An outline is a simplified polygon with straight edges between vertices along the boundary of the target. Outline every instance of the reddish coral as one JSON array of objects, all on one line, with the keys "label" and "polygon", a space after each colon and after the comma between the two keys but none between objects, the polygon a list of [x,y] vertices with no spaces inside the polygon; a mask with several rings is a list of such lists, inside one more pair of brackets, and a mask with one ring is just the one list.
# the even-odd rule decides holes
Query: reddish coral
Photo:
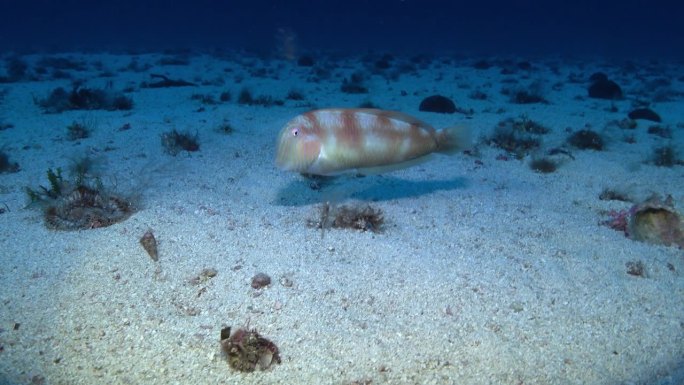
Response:
[{"label": "reddish coral", "polygon": [[631,210],[624,209],[622,210],[610,210],[607,214],[609,218],[601,222],[601,224],[609,227],[617,231],[623,232],[627,237],[628,235],[627,229],[628,225],[628,221],[631,211]]}]

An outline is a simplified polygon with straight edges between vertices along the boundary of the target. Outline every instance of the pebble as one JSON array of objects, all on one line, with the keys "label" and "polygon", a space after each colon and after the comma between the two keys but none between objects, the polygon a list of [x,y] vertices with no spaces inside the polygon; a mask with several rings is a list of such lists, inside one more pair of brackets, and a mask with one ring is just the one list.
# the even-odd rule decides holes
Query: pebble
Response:
[{"label": "pebble", "polygon": [[292,280],[287,277],[281,277],[280,280],[280,284],[285,287],[292,287],[293,285],[293,284]]},{"label": "pebble", "polygon": [[255,289],[260,289],[270,285],[271,281],[271,277],[264,273],[259,272],[252,279],[251,283],[251,287]]}]

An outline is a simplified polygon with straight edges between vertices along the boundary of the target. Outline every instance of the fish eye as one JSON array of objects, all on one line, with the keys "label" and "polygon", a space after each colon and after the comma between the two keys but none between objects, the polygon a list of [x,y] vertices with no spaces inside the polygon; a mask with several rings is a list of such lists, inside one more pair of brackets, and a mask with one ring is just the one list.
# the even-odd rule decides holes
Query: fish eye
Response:
[{"label": "fish eye", "polygon": [[295,127],[291,129],[291,132],[292,136],[298,136],[299,132],[299,128]]}]

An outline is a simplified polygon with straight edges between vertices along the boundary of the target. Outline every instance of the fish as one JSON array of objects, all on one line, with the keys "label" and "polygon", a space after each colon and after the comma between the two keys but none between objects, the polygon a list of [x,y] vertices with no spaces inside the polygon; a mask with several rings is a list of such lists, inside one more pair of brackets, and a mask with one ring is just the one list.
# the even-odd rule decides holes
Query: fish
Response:
[{"label": "fish", "polygon": [[311,175],[329,176],[347,173],[374,174],[409,167],[424,160],[433,153],[453,154],[468,148],[471,143],[471,132],[466,126],[456,126],[439,130],[428,124],[412,116],[398,111],[358,108],[329,108],[309,111],[293,118],[282,128],[278,136],[275,164],[281,169]]}]

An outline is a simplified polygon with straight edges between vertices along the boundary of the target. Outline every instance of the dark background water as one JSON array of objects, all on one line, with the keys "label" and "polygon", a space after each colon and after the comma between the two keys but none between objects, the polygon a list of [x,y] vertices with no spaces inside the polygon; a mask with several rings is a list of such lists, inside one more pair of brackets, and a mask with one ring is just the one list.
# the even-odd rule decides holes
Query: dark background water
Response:
[{"label": "dark background water", "polygon": [[386,52],[427,53],[450,52],[495,54],[500,53],[540,54],[549,53],[572,54],[601,54],[626,57],[684,57],[684,1],[615,0],[611,1],[574,0],[549,1],[535,0],[507,1],[386,0],[378,1],[309,0],[284,1],[154,0],[114,0],[107,2],[92,0],[0,0],[0,49],[27,52],[38,50],[141,50],[178,48],[219,49],[246,49],[264,53],[276,52],[283,44],[278,31],[284,29],[286,37],[295,35],[298,52],[321,49],[345,52],[365,52],[369,50]]}]

